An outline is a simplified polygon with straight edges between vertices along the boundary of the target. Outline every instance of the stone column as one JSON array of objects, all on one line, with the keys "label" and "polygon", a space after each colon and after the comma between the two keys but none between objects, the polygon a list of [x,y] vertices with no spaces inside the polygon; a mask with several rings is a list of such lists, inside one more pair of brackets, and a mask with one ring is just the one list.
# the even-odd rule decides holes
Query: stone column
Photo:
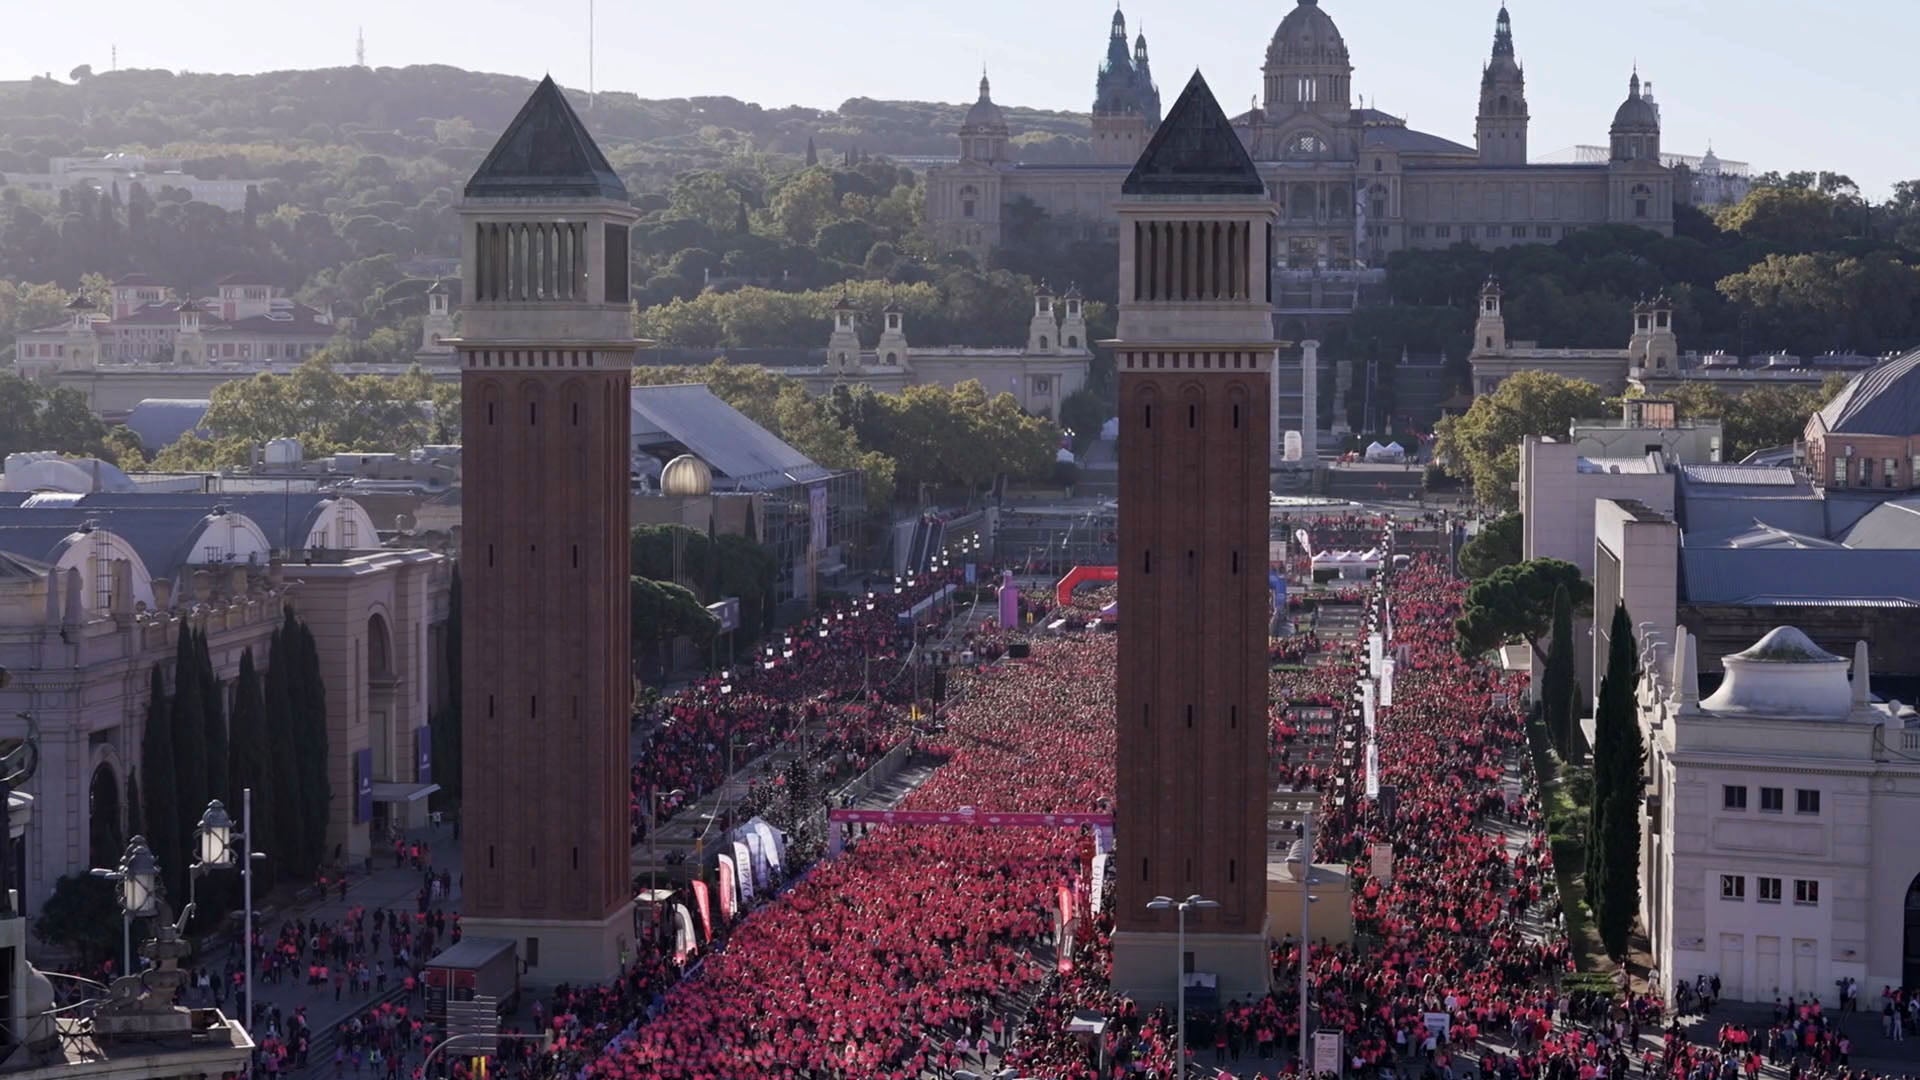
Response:
[{"label": "stone column", "polygon": [[1318,341],[1310,339],[1301,343],[1302,353],[1302,397],[1301,416],[1302,452],[1300,465],[1307,468],[1317,467],[1317,409]]}]

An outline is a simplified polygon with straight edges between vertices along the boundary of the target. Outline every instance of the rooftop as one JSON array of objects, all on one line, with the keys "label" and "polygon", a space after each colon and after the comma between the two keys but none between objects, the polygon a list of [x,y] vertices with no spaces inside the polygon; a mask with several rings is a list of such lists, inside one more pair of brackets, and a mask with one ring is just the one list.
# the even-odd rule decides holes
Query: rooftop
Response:
[{"label": "rooftop", "polygon": [[681,449],[705,461],[717,477],[745,490],[770,490],[829,478],[833,474],[718,397],[702,384],[632,387],[632,436],[638,448],[674,456]]},{"label": "rooftop", "polygon": [[629,194],[557,84],[545,76],[466,185],[464,193],[467,198],[601,198],[627,203]]},{"label": "rooftop", "polygon": [[1920,434],[1920,348],[1878,367],[1858,375],[1816,415],[1827,431],[1846,434],[1905,435]]},{"label": "rooftop", "polygon": [[1244,195],[1266,197],[1266,185],[1247,150],[1197,69],[1121,187],[1123,196],[1166,195]]}]

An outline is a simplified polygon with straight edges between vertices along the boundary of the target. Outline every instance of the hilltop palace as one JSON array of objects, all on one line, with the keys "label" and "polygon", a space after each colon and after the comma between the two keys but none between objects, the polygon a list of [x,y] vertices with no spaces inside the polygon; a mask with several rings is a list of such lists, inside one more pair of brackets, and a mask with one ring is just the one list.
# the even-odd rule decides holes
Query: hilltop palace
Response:
[{"label": "hilltop palace", "polygon": [[[1410,128],[1403,118],[1353,104],[1351,55],[1333,20],[1317,0],[1300,0],[1279,25],[1265,54],[1262,102],[1231,120],[1279,208],[1274,250],[1278,309],[1307,316],[1349,311],[1354,290],[1375,274],[1389,252],[1470,242],[1485,247],[1554,242],[1582,227],[1621,222],[1672,235],[1675,198],[1719,200],[1727,173],[1716,157],[1697,161],[1661,155],[1659,107],[1636,71],[1614,116],[1607,148],[1584,148],[1570,164],[1529,161],[1526,86],[1507,11],[1500,9],[1490,57],[1482,68],[1474,147]],[[1002,243],[1008,205],[1026,198],[1056,219],[1074,219],[1116,237],[1120,186],[1160,122],[1160,105],[1143,33],[1129,46],[1123,14],[1116,11],[1092,109],[1092,162],[1025,165],[1014,158],[1007,121],[982,77],[979,95],[959,131],[959,161],[930,171],[927,201],[929,228],[938,246],[984,257]]]}]

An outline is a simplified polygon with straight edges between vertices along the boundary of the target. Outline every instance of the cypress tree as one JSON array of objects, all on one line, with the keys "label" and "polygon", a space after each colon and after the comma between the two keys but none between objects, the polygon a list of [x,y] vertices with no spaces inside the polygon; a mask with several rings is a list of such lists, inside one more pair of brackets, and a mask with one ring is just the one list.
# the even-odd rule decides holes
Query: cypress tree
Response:
[{"label": "cypress tree", "polygon": [[1644,787],[1644,751],[1638,725],[1636,687],[1639,674],[1638,653],[1630,617],[1623,606],[1616,611],[1610,632],[1609,662],[1602,684],[1596,724],[1609,727],[1607,776],[1609,787],[1594,844],[1600,851],[1599,907],[1596,912],[1597,927],[1610,956],[1626,956],[1628,938],[1639,908],[1640,811]]},{"label": "cypress tree", "polygon": [[457,806],[460,798],[462,775],[461,753],[462,741],[462,583],[458,562],[453,567],[448,613],[443,642],[447,684],[450,688],[446,707],[430,721],[434,780],[441,788],[433,797],[435,805],[443,809]]},{"label": "cypress tree", "polygon": [[128,836],[145,835],[145,816],[138,779],[138,768],[129,769],[127,784],[126,801],[128,816]]},{"label": "cypress tree", "polygon": [[[145,838],[160,864],[171,889],[173,876],[184,863],[184,853],[180,838],[173,734],[170,727],[171,714],[166,697],[164,681],[159,666],[155,664],[150,675],[150,698],[142,744],[141,769],[148,778],[145,808]],[[183,903],[184,895],[174,894]]]},{"label": "cypress tree", "polygon": [[170,704],[169,730],[173,748],[173,794],[180,849],[161,858],[161,864],[169,883],[169,893],[184,904],[188,869],[192,854],[192,834],[206,803],[207,780],[198,634],[183,621],[177,641],[173,695]]},{"label": "cypress tree", "polygon": [[274,853],[277,842],[273,829],[272,760],[263,723],[264,706],[261,681],[254,660],[252,648],[243,651],[236,681],[228,751],[228,787],[233,799],[231,811],[237,822],[243,812],[244,790],[251,787],[254,793],[251,829],[253,848]]},{"label": "cypress tree", "polygon": [[331,810],[330,763],[325,692],[316,641],[309,627],[288,614],[289,634],[295,643],[298,695],[293,703],[297,720],[294,745],[301,771],[302,825],[306,832],[303,846],[316,867],[327,859],[326,839]]},{"label": "cypress tree", "polygon": [[207,798],[220,800],[230,813],[237,815],[238,808],[230,781],[230,735],[226,709],[226,687],[218,678],[212,663],[206,635],[203,631],[199,636],[200,686],[202,691],[203,745],[205,749]]},{"label": "cypress tree", "polygon": [[1547,728],[1554,746],[1564,759],[1572,759],[1573,727],[1571,720],[1574,664],[1573,658],[1572,607],[1571,599],[1564,584],[1555,589],[1549,650],[1542,679],[1541,693]]},{"label": "cypress tree", "polygon": [[294,664],[291,645],[282,626],[274,631],[269,646],[268,667],[264,682],[262,719],[267,742],[270,780],[265,786],[275,828],[275,846],[270,852],[277,864],[296,877],[305,877],[312,871],[302,845],[300,789],[300,777],[293,740],[293,722],[289,682]]}]

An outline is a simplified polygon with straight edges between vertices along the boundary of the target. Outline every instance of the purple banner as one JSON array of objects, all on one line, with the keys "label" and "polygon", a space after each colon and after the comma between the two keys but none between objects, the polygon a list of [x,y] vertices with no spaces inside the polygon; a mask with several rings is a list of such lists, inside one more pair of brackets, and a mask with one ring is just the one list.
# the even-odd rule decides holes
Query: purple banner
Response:
[{"label": "purple banner", "polygon": [[432,751],[431,740],[432,732],[430,726],[422,726],[415,729],[416,783],[423,785],[432,783]]},{"label": "purple banner", "polygon": [[369,748],[356,751],[353,758],[354,786],[356,797],[354,822],[359,823],[371,821],[373,811],[372,774],[372,750]]},{"label": "purple banner", "polygon": [[1019,603],[1020,595],[1018,587],[1014,584],[1012,571],[1003,571],[999,597],[999,619],[1001,627],[1009,629],[1019,626]]}]

